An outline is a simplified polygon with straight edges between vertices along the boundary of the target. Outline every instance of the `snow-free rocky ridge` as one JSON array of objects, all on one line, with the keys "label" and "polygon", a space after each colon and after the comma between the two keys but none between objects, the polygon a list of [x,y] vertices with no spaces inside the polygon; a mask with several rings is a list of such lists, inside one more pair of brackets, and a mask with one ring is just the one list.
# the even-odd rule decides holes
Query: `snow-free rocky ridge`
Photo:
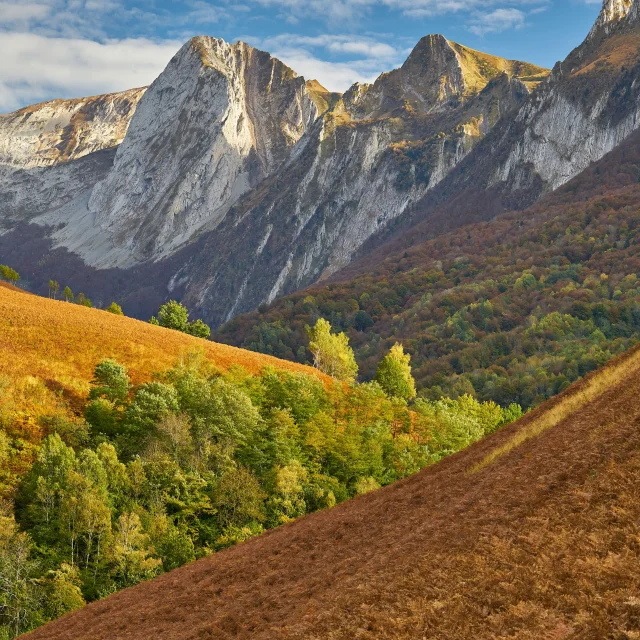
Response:
[{"label": "snow-free rocky ridge", "polygon": [[[524,209],[546,194],[563,185],[622,143],[640,124],[640,0],[605,0],[601,13],[585,41],[562,62],[557,63],[550,75],[520,107],[501,121],[447,177],[408,212],[397,229],[376,238],[377,256],[366,256],[370,246],[361,250],[362,260],[349,266],[338,278],[349,278],[353,273],[365,271],[391,252],[432,237],[445,230],[478,220],[490,218],[506,210]],[[390,241],[380,246],[391,235]]]},{"label": "snow-free rocky ridge", "polygon": [[[359,256],[375,250],[396,230],[417,229],[415,239],[436,230],[444,217],[449,226],[526,205],[569,180],[620,143],[639,126],[638,0],[606,0],[596,23],[583,44],[550,72],[526,63],[509,61],[475,51],[436,35],[421,39],[400,69],[383,74],[371,85],[356,84],[342,95],[331,93],[315,82],[307,82],[281,62],[245,44],[201,36],[186,43],[140,99],[132,118],[123,114],[119,130],[127,129],[121,144],[85,145],[87,153],[50,166],[32,168],[0,190],[0,256],[7,253],[36,288],[52,277],[93,288],[94,298],[115,294],[128,311],[146,318],[167,297],[177,297],[213,325],[319,280],[333,276]],[[85,138],[100,137],[99,127],[88,117]],[[0,119],[0,140],[17,134],[3,129],[15,114]],[[30,255],[17,256],[11,247],[29,241]],[[4,165],[18,164],[21,151],[8,153]]]}]

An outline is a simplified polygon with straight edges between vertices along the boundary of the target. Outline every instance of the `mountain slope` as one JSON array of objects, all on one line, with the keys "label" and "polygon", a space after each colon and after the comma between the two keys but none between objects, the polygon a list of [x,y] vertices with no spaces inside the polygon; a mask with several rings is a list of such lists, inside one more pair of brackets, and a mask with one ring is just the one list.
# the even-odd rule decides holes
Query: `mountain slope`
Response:
[{"label": "mountain slope", "polygon": [[28,638],[53,640],[162,638],[186,640],[192,638],[400,638],[437,637],[446,640],[465,638],[577,638],[632,637],[640,631],[638,599],[640,567],[636,524],[640,511],[635,478],[640,470],[638,382],[640,355],[636,349],[509,427],[416,476],[327,511],[314,514],[255,539],[88,606],[32,633]]},{"label": "mountain slope", "polygon": [[[600,16],[585,41],[554,68],[550,76],[517,112],[502,120],[484,140],[429,194],[406,214],[396,229],[387,230],[362,249],[361,256],[370,253],[375,246],[378,260],[393,251],[434,237],[440,232],[478,220],[488,219],[506,210],[526,208],[545,194],[561,186],[620,144],[637,128],[640,121],[640,65],[638,53],[640,46],[640,5],[637,1],[605,0]],[[348,270],[362,272],[368,268],[366,258],[362,265],[352,264]],[[393,239],[381,247],[385,234]]]},{"label": "mountain slope", "polygon": [[362,379],[372,379],[378,363],[395,341],[401,341],[412,357],[414,374],[421,393],[435,396],[468,393],[506,405],[514,401],[525,407],[536,405],[640,339],[640,305],[638,245],[638,214],[640,210],[640,132],[635,133],[614,151],[529,209],[504,214],[489,222],[469,225],[408,249],[401,249],[381,261],[374,254],[364,274],[306,289],[274,302],[269,308],[235,318],[220,329],[217,340],[291,359],[308,359],[306,326],[314,325],[318,317],[328,318],[336,329],[347,332],[356,354]]},{"label": "mountain slope", "polygon": [[[215,227],[237,199],[279,168],[293,146],[321,113],[304,80],[278,60],[243,43],[230,45],[221,40],[202,37],[193,39],[179,51],[162,74],[151,86],[142,102],[108,177],[93,190],[87,207],[95,216],[95,225],[105,231],[129,259],[157,258],[170,253],[203,226]],[[105,261],[98,255],[90,262],[103,266]]]},{"label": "mountain slope", "polygon": [[[357,85],[343,96],[329,93],[315,82],[307,82],[277,60],[242,43],[231,45],[212,38],[196,38],[186,44],[144,95],[110,169],[111,156],[78,187],[64,194],[64,176],[54,184],[63,193],[32,192],[18,219],[36,222],[41,229],[17,224],[14,215],[0,209],[4,226],[12,229],[1,241],[11,247],[44,236],[51,242],[41,257],[21,256],[13,266],[40,282],[37,265],[49,260],[56,246],[77,256],[57,262],[74,262],[73,276],[84,279],[94,274],[111,291],[115,268],[127,269],[127,288],[153,290],[155,301],[179,294],[214,325],[345,266],[364,241],[440,182],[505,113],[521,104],[547,71],[526,63],[505,60],[474,51],[435,35],[422,38],[402,67],[380,77],[373,86]],[[49,265],[50,277],[67,280],[59,266]],[[57,179],[49,169],[42,179]]]},{"label": "mountain slope", "polygon": [[373,86],[355,85],[322,117],[299,143],[283,168],[237,204],[220,226],[203,240],[206,246],[177,273],[176,280],[186,283],[186,303],[201,309],[213,324],[219,324],[235,315],[327,276],[348,263],[363,243],[439,183],[490,129],[502,115],[523,102],[530,91],[522,81],[500,70],[531,73],[532,66],[500,60],[480,74],[480,63],[470,64],[471,51],[435,35],[421,39],[401,68],[381,76]]},{"label": "mountain slope", "polygon": [[200,339],[129,318],[82,306],[32,295],[21,290],[0,284],[0,350],[3,360],[2,375],[8,377],[13,384],[30,379],[70,398],[86,395],[97,362],[105,358],[113,358],[126,365],[136,383],[149,380],[154,373],[166,370],[191,354],[199,354],[223,372],[233,365],[238,365],[255,374],[268,365],[288,371],[302,371],[321,376],[316,369]]},{"label": "mountain slope", "polygon": [[138,103],[145,92],[144,88],[117,93],[73,100],[55,100],[28,107],[0,117],[0,228],[58,207],[71,199],[78,193],[90,187],[105,175],[113,159],[114,150],[123,140]]}]

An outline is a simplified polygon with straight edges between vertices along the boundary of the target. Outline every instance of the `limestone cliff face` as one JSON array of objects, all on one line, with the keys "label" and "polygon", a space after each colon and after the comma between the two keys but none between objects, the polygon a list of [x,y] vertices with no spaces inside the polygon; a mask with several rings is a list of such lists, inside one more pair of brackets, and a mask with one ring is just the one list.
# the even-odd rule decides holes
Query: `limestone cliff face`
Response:
[{"label": "limestone cliff face", "polygon": [[[475,148],[432,190],[403,217],[401,228],[394,233],[376,238],[377,247],[385,243],[382,255],[393,247],[421,241],[444,229],[490,217],[505,210],[525,208],[542,196],[564,184],[619,145],[640,125],[640,0],[605,0],[600,16],[583,44],[570,53],[517,109],[501,119]],[[392,243],[385,242],[392,235]]]},{"label": "limestone cliff face", "polygon": [[[142,99],[125,140],[118,150],[113,167],[106,179],[95,186],[88,205],[99,227],[110,234],[114,243],[130,252],[136,260],[156,259],[169,254],[203,228],[215,228],[238,199],[279,168],[295,144],[319,115],[314,93],[308,90],[304,80],[278,60],[243,43],[231,45],[213,38],[201,37],[192,40],[181,49]],[[95,264],[109,266],[98,257]]]},{"label": "limestone cliff face", "polygon": [[[206,247],[177,273],[174,281],[187,289],[186,302],[201,310],[214,325],[244,311],[328,276],[345,265],[370,237],[390,224],[444,178],[491,129],[502,116],[520,105],[529,97],[529,86],[507,72],[518,70],[545,76],[546,70],[493,58],[493,68],[477,60],[482,55],[449,42],[438,35],[421,40],[402,69],[383,75],[371,86],[355,85],[302,137],[281,169],[232,209],[223,223],[203,240]],[[485,66],[485,76],[477,70]]]},{"label": "limestone cliff face", "polygon": [[105,176],[112,162],[115,149],[123,140],[136,107],[144,92],[144,88],[112,94],[73,100],[55,100],[35,105],[0,117],[0,227],[5,227],[16,221],[27,220],[38,214],[54,209],[71,200],[78,194],[92,187],[97,181]]},{"label": "limestone cliff face", "polygon": [[[373,85],[355,85],[344,96],[329,93],[316,82],[307,82],[278,60],[246,45],[199,36],[186,44],[139,100],[132,119],[116,119],[124,136],[97,134],[105,120],[79,104],[62,111],[41,112],[38,131],[26,145],[13,133],[7,136],[14,148],[11,161],[28,172],[0,191],[0,217],[4,225],[17,216],[47,226],[53,243],[77,254],[92,268],[134,268],[150,262],[178,265],[169,281],[152,284],[168,296],[177,292],[213,325],[332,273],[344,266],[371,236],[383,229],[442,181],[505,114],[519,107],[548,72],[532,65],[493,57],[433,35],[422,39],[400,69],[382,75]],[[70,122],[85,123],[82,135],[68,130]]]},{"label": "limestone cliff face", "polygon": [[502,140],[511,147],[504,162],[497,166],[489,181],[489,186],[504,182],[515,190],[526,188],[536,176],[542,180],[542,192],[548,192],[562,185],[617,146],[637,128],[640,122],[640,69],[637,52],[640,41],[640,26],[630,13],[639,3],[622,0],[606,0],[596,25],[585,42],[563,62],[557,65],[548,82],[521,109],[510,125],[504,128]]},{"label": "limestone cliff face", "polygon": [[587,41],[597,36],[602,32],[609,33],[620,21],[626,18],[633,3],[633,0],[604,0],[600,14],[588,36]]},{"label": "limestone cliff face", "polygon": [[94,152],[118,146],[125,137],[130,121],[146,89],[142,88],[111,94],[72,100],[55,100],[24,108],[6,115],[0,115],[0,166],[22,169],[51,166],[80,158]]}]

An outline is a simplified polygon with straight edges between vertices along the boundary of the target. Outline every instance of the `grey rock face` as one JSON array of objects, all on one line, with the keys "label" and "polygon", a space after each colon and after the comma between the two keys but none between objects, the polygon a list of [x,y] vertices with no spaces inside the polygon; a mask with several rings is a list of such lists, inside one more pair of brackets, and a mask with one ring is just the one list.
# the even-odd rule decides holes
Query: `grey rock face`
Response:
[{"label": "grey rock face", "polygon": [[467,158],[467,163],[480,162],[480,157],[494,159],[474,176],[456,176],[455,186],[447,187],[460,189],[475,181],[475,188],[494,188],[504,192],[529,192],[523,200],[524,205],[564,184],[612,150],[637,129],[640,123],[640,66],[636,52],[640,41],[640,27],[637,16],[640,0],[605,0],[599,19],[585,42],[554,68],[550,77],[522,106],[514,116],[500,123],[494,132]]},{"label": "grey rock face", "polygon": [[438,36],[423,39],[402,69],[383,75],[373,86],[354,86],[298,143],[282,169],[234,207],[223,222],[204,240],[207,249],[200,252],[176,274],[175,280],[187,288],[186,303],[201,310],[213,325],[330,275],[347,264],[367,240],[405,212],[452,170],[505,113],[522,104],[530,92],[524,82],[505,73],[516,64],[486,56],[494,65],[490,80],[479,72],[480,62],[473,53]]},{"label": "grey rock face", "polygon": [[[125,141],[118,150],[113,168],[105,180],[95,187],[88,207],[95,216],[96,224],[111,235],[114,243],[126,249],[138,260],[165,257],[203,228],[214,229],[239,198],[280,167],[290,150],[319,115],[319,110],[303,79],[279,61],[242,43],[230,45],[221,40],[203,37],[193,39],[181,49],[158,79],[151,86],[140,104]],[[110,266],[97,258],[93,264]]]},{"label": "grey rock face", "polygon": [[0,117],[0,226],[8,227],[12,222],[28,220],[39,214],[58,207],[89,188],[106,175],[113,160],[115,149],[124,139],[131,119],[145,88],[112,94],[74,100],[55,100],[35,105]]}]

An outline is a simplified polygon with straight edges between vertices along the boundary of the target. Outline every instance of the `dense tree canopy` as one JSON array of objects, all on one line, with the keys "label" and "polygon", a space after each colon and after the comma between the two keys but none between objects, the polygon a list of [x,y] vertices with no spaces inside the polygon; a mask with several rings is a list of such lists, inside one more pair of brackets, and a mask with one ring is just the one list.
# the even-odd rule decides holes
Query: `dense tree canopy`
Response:
[{"label": "dense tree canopy", "polygon": [[233,319],[216,335],[216,340],[302,362],[312,362],[306,328],[323,318],[348,337],[356,356],[362,381],[374,379],[378,365],[389,348],[399,341],[410,356],[419,396],[434,399],[469,394],[481,400],[494,400],[505,407],[514,401],[526,407],[535,406],[637,342],[640,337],[640,212],[640,160],[636,157],[627,167],[613,168],[606,188],[586,174],[552,195],[551,200],[522,213],[509,213],[487,223],[478,223],[390,256],[366,275],[300,292],[274,302],[269,308]]},{"label": "dense tree canopy", "polygon": [[[34,445],[35,461],[17,474],[0,474],[0,495],[15,502],[14,514],[0,505],[0,638],[9,638],[91,601],[228,546],[307,513],[324,508],[402,478],[467,445],[520,415],[519,406],[504,410],[493,403],[480,403],[467,395],[458,400],[420,401],[411,407],[396,394],[388,395],[378,383],[329,385],[314,376],[265,368],[259,376],[234,366],[226,375],[192,358],[150,381],[133,386],[125,366],[109,358],[97,364],[84,412],[87,420],[44,419],[48,435]],[[11,413],[0,404],[0,469],[18,469],[26,445],[15,425],[24,415]],[[397,348],[393,353],[404,364],[408,363]]]}]

